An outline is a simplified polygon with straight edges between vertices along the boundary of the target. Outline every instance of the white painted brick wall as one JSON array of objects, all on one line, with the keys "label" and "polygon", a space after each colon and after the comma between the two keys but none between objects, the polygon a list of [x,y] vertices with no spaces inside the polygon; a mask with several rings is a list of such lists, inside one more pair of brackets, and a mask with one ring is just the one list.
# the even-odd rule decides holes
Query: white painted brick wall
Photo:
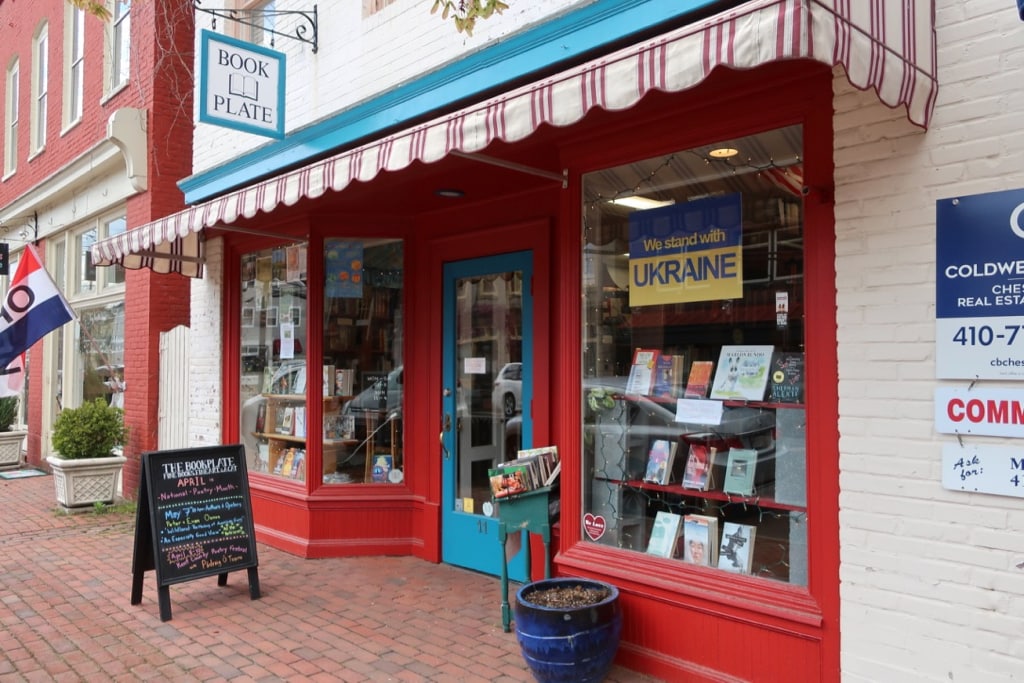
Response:
[{"label": "white painted brick wall", "polygon": [[[873,93],[856,92],[838,69],[834,80],[838,315],[839,319],[841,623],[843,681],[851,682],[908,681],[981,682],[1024,680],[1024,568],[1024,501],[1015,498],[948,491],[941,486],[941,447],[954,438],[935,433],[933,415],[935,329],[935,202],[942,198],[1024,187],[1024,26],[1010,0],[936,0],[940,92],[932,126],[926,133],[908,123],[903,112],[879,105]],[[974,442],[1019,445],[1019,441],[973,436]]]},{"label": "white painted brick wall", "polygon": [[[593,0],[535,0],[512,2],[509,10],[478,23],[472,36],[457,32],[452,22],[430,12],[432,3],[427,0],[397,0],[377,13],[363,19],[360,0],[336,1],[318,3],[319,52],[314,55],[310,46],[292,39],[276,38],[274,49],[285,53],[287,62],[286,130],[290,132],[325,118],[484,47],[490,42],[520,30],[544,18]],[[266,144],[268,138],[208,124],[196,123],[192,171],[199,173]],[[198,12],[195,69],[200,70],[200,29],[211,29],[209,16]],[[278,0],[277,9],[309,9],[310,0]],[[218,20],[218,31],[224,31],[223,20]],[[195,118],[197,122],[199,100],[197,96]]]},{"label": "white painted brick wall", "polygon": [[221,334],[222,316],[223,254],[223,238],[206,239],[206,260],[204,278],[191,280],[191,348],[189,440],[190,447],[221,445],[222,389],[222,355],[225,351]]}]

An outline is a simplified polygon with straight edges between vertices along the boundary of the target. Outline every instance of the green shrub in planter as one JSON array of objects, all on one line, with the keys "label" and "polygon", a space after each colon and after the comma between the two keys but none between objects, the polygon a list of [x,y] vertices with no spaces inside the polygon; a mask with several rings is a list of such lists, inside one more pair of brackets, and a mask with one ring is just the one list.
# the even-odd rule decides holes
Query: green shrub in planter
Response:
[{"label": "green shrub in planter", "polygon": [[0,397],[0,432],[8,432],[12,430],[11,426],[16,421],[19,402],[19,398],[15,396],[9,396],[5,397]]},{"label": "green shrub in planter", "polygon": [[122,409],[109,406],[101,397],[76,408],[65,408],[58,416],[54,424],[52,437],[53,447],[62,459],[85,459],[109,457],[115,447],[121,447],[128,436],[128,427],[124,425]]}]

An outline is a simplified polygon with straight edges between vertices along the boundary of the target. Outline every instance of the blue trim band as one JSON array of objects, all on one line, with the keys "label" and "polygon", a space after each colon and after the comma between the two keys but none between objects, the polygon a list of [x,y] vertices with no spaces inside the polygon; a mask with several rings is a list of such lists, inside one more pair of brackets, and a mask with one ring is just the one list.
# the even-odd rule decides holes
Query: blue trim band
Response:
[{"label": "blue trim band", "polygon": [[320,122],[294,132],[283,140],[271,143],[213,169],[183,179],[178,183],[187,204],[195,204],[312,161],[362,141],[374,139],[492,92],[498,92],[539,73],[568,65],[670,22],[676,25],[696,12],[743,4],[737,1],[709,0],[598,0],[581,8],[559,16],[459,59],[455,62]]}]

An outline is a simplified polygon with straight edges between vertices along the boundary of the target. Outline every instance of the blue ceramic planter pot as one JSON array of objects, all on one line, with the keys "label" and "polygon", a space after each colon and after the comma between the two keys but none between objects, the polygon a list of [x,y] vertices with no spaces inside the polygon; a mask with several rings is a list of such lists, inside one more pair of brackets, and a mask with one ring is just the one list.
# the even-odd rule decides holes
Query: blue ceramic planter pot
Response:
[{"label": "blue ceramic planter pot", "polygon": [[[514,609],[515,630],[524,657],[536,680],[542,683],[595,683],[603,680],[611,667],[619,644],[622,622],[618,588],[606,583],[582,578],[557,578],[537,581],[522,586],[517,593]],[[584,607],[546,607],[531,603],[529,597],[532,592],[546,589],[576,586],[608,590],[608,597],[598,603]]]}]

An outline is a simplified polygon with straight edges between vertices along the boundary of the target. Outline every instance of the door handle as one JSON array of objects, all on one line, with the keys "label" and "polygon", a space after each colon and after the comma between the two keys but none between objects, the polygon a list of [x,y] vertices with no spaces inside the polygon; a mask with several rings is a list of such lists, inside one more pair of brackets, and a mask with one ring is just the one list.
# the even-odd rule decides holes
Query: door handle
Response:
[{"label": "door handle", "polygon": [[446,460],[450,459],[450,453],[446,446],[445,439],[446,432],[449,432],[451,428],[451,419],[450,414],[445,413],[442,425],[442,429],[439,435],[439,441],[444,455],[444,459]]}]

